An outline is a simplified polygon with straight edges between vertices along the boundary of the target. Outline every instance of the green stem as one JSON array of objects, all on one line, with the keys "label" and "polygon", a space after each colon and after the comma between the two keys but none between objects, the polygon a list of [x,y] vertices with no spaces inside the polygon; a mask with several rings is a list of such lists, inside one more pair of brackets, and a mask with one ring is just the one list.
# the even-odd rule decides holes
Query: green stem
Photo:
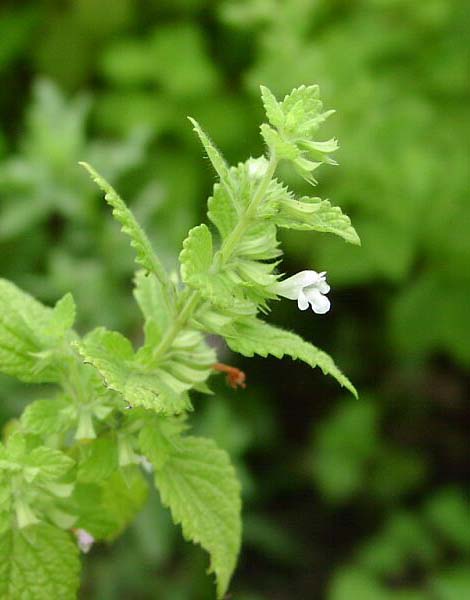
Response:
[{"label": "green stem", "polygon": [[180,331],[186,324],[192,315],[198,304],[201,299],[200,294],[197,290],[186,289],[183,293],[184,300],[180,311],[176,319],[168,329],[153,353],[153,359],[160,359],[172,345],[174,340]]},{"label": "green stem", "polygon": [[[248,227],[265,195],[270,182],[278,165],[278,160],[272,154],[267,169],[254,195],[253,199],[249,205],[236,226],[223,243],[221,247],[214,257],[212,269],[213,273],[217,273],[220,269],[230,258],[236,246]],[[153,353],[153,359],[160,359],[171,347],[174,340],[180,331],[187,323],[202,300],[200,292],[196,290],[191,290],[187,288],[183,293],[180,311],[176,319],[167,331]]]},{"label": "green stem", "polygon": [[267,169],[257,189],[252,201],[249,205],[236,226],[225,240],[220,249],[214,258],[214,264],[216,271],[228,261],[241,238],[244,234],[264,197],[278,164],[278,160],[273,153],[270,159]]}]

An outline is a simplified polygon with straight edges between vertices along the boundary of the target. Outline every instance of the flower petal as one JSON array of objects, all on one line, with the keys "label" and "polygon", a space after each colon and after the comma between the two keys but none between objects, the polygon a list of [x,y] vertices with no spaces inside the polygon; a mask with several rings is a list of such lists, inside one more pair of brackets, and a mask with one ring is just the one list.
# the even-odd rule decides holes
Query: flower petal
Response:
[{"label": "flower petal", "polygon": [[307,309],[309,305],[309,301],[306,296],[302,290],[300,290],[297,300],[298,306],[299,309],[303,311]]},{"label": "flower petal", "polygon": [[292,300],[297,299],[301,289],[307,286],[314,284],[318,281],[318,272],[310,270],[304,270],[272,286],[273,292],[284,297]]},{"label": "flower petal", "polygon": [[331,305],[330,300],[326,296],[322,295],[318,289],[313,289],[309,290],[306,290],[305,294],[311,306],[313,311],[317,314],[323,314],[327,313],[330,309]]}]

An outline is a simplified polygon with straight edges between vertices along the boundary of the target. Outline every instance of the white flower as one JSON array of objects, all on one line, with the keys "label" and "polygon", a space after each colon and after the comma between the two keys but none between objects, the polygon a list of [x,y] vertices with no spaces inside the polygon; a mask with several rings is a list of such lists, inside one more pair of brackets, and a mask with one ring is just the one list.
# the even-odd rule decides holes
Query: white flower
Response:
[{"label": "white flower", "polygon": [[261,156],[262,157],[248,159],[247,163],[248,171],[248,175],[254,179],[258,179],[262,178],[265,174],[267,170],[269,164],[265,157]]},{"label": "white flower", "polygon": [[78,545],[80,549],[83,553],[88,553],[95,541],[94,537],[87,531],[83,529],[75,529],[74,532],[77,538]]},{"label": "white flower", "polygon": [[153,465],[146,456],[142,455],[137,455],[137,463],[142,467],[144,471],[148,473],[152,473],[153,469]]},{"label": "white flower", "polygon": [[330,301],[325,295],[330,291],[330,287],[325,280],[326,272],[318,273],[312,270],[304,270],[272,286],[272,291],[276,294],[292,300],[297,300],[298,306],[300,310],[306,310],[310,304],[314,312],[318,314],[324,314],[330,310]]}]

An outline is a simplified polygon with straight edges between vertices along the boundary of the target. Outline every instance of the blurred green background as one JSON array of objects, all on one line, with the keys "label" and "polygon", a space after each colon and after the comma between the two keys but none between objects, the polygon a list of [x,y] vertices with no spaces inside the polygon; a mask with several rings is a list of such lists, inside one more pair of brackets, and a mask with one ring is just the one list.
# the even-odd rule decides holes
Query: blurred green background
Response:
[{"label": "blurred green background", "polygon": [[[470,7],[466,0],[171,0],[39,0],[3,1],[0,10],[0,273],[49,303],[71,290],[79,307],[79,331],[102,324],[137,337],[139,322],[131,297],[132,253],[104,203],[76,162],[86,159],[114,183],[145,226],[165,264],[174,269],[180,244],[190,226],[201,222],[214,176],[185,116],[195,116],[232,163],[261,153],[259,83],[282,95],[296,85],[319,83],[326,107],[338,110],[322,134],[340,138],[339,167],[323,167],[315,193],[340,205],[350,215],[363,241],[360,249],[326,236],[297,233],[285,236],[285,273],[311,269],[328,271],[333,310],[324,317],[301,313],[289,302],[276,303],[269,319],[298,332],[332,354],[361,392],[360,401],[345,396],[334,383],[299,363],[223,356],[247,372],[248,390],[234,392],[220,380],[214,397],[195,398],[194,432],[215,437],[231,454],[244,485],[244,549],[232,584],[232,600],[463,600],[470,597],[469,390],[470,343],[469,58]],[[89,600],[207,600],[214,595],[204,552],[184,542],[154,493],[137,521],[113,547],[97,546],[86,559],[81,598]],[[0,422],[17,415],[37,389],[0,379]],[[286,177],[299,193],[308,191],[287,172]]]}]

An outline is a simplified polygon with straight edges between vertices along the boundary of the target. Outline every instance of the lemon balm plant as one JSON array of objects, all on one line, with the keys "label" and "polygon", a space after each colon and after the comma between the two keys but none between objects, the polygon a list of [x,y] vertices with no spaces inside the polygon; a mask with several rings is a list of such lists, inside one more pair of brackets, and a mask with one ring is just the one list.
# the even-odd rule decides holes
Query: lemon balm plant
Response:
[{"label": "lemon balm plant", "polygon": [[315,197],[296,198],[275,176],[280,161],[289,161],[301,176],[314,185],[314,172],[321,164],[334,162],[329,155],[337,148],[336,140],[318,141],[317,130],[332,111],[324,111],[317,86],[301,86],[279,103],[266,87],[261,91],[268,122],[260,126],[268,153],[230,168],[196,121],[191,121],[219,178],[207,205],[211,226],[200,224],[189,232],[180,255],[180,280],[169,276],[153,250],[149,239],[114,189],[88,164],[82,163],[102,190],[125,234],[129,236],[141,269],[135,273],[134,295],[143,319],[144,342],[138,349],[122,334],[99,327],[81,339],[73,329],[75,306],[70,293],[49,309],[5,279],[0,281],[0,371],[28,383],[53,384],[56,390],[28,405],[18,421],[9,425],[0,449],[0,598],[74,598],[79,585],[79,551],[89,551],[94,542],[115,540],[144,503],[150,477],[185,537],[200,545],[210,554],[210,569],[215,575],[218,599],[225,595],[239,554],[241,535],[240,486],[228,455],[210,439],[189,435],[187,417],[192,409],[190,391],[210,393],[209,378],[221,370],[215,351],[206,341],[207,334],[220,335],[234,352],[247,356],[287,356],[317,366],[355,394],[355,389],[328,355],[294,333],[276,327],[265,320],[270,301],[280,297],[296,300],[301,311],[310,307],[319,315],[330,309],[326,274],[309,269],[285,278],[281,273],[278,227],[333,233],[356,245],[360,241],[348,217],[328,201]]}]

